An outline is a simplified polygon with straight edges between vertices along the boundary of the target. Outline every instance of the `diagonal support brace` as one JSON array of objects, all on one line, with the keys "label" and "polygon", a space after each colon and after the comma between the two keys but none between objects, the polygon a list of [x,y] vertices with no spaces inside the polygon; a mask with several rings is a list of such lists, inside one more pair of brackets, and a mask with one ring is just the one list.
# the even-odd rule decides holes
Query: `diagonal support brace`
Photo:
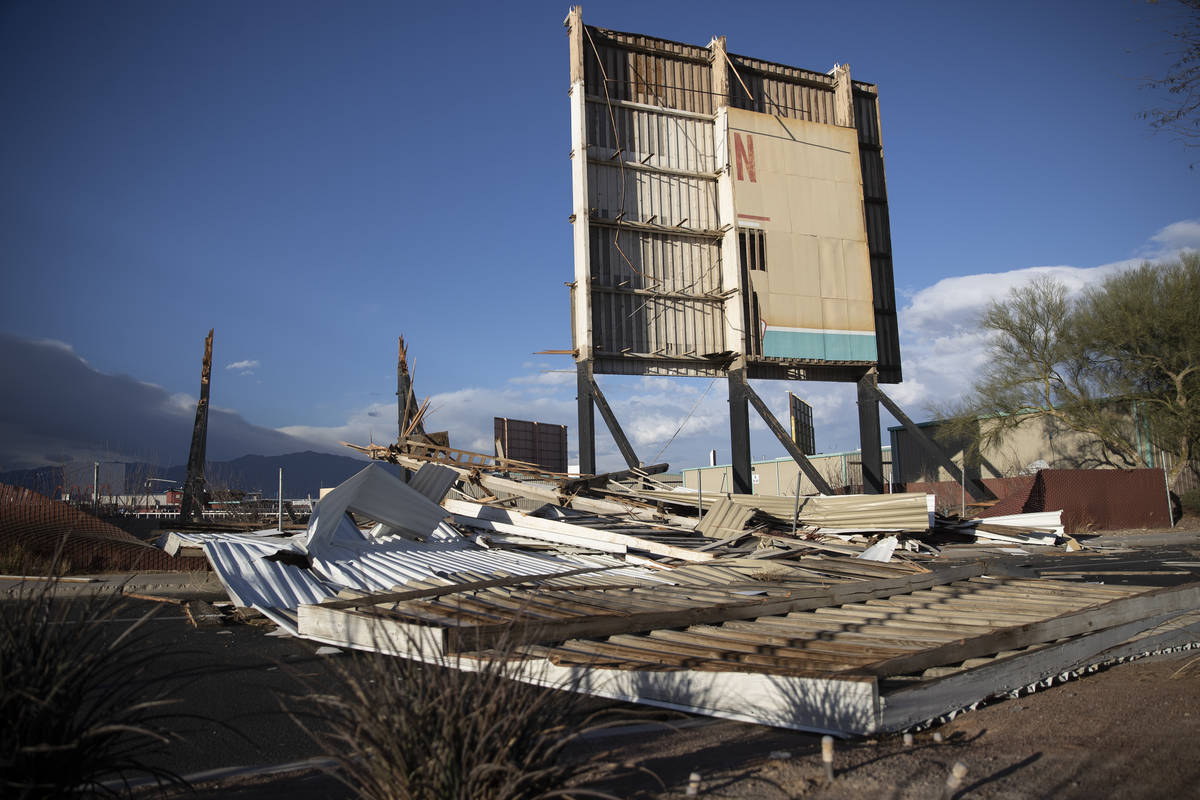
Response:
[{"label": "diagonal support brace", "polygon": [[[901,408],[876,385],[872,385],[872,390],[882,404],[902,425],[915,441],[947,471],[955,482],[963,483],[963,472],[953,461],[949,454],[931,438],[905,414]],[[966,490],[976,501],[996,500],[995,494],[978,478],[968,477],[964,485]]]},{"label": "diagonal support brace", "polygon": [[834,494],[831,487],[807,457],[796,444],[771,412],[765,403],[744,378],[744,373],[738,373],[736,378],[731,370],[729,379],[739,381],[747,399],[797,464],[821,494],[826,495]]},{"label": "diagonal support brace", "polygon": [[590,387],[592,391],[592,398],[608,428],[617,446],[630,469],[636,469],[642,465],[638,458],[612,410],[594,377],[589,374]]}]

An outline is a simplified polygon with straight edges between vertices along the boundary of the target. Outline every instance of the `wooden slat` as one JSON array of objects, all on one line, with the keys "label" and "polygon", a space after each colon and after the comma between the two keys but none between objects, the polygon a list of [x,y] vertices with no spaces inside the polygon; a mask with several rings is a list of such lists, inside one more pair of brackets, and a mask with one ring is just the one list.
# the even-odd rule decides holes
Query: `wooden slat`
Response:
[{"label": "wooden slat", "polygon": [[886,699],[882,729],[888,731],[901,730],[911,725],[963,707],[981,698],[1027,685],[1086,663],[1104,651],[1159,623],[1166,614],[1134,621],[1024,652],[940,679],[921,683],[888,695]]},{"label": "wooden slat", "polygon": [[1108,628],[1157,615],[1200,608],[1200,583],[1190,583],[1177,587],[1172,587],[1114,600],[1104,604],[1041,621],[1006,628],[973,638],[959,640],[924,652],[881,661],[858,670],[858,674],[882,676],[909,674],[931,667],[957,662],[1007,649],[1014,649]]},{"label": "wooden slat", "polygon": [[681,610],[639,612],[622,616],[602,615],[550,624],[528,624],[519,619],[507,624],[447,630],[447,646],[454,650],[483,648],[501,641],[519,644],[599,637],[646,631],[658,628],[682,627],[800,611],[884,597],[951,582],[980,574],[984,568],[982,562],[949,568],[935,573],[924,573],[902,577],[844,583],[817,590],[800,590],[788,597],[752,598],[744,601],[707,605]]},{"label": "wooden slat", "polygon": [[613,567],[596,567],[541,574],[499,578],[430,588],[421,588],[399,592],[367,594],[360,597],[325,601],[321,604],[330,609],[350,609],[379,604],[429,598],[499,586],[512,586],[568,576],[624,568],[626,564]]}]

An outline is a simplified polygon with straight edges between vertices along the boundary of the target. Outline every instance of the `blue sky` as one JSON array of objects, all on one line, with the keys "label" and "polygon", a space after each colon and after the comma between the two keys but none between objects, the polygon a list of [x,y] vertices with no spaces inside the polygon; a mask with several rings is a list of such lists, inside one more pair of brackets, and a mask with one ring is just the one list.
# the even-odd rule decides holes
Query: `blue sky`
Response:
[{"label": "blue sky", "polygon": [[[5,286],[0,302],[5,403],[0,409],[0,469],[97,452],[181,461],[186,452],[204,334],[216,327],[213,404],[229,413],[213,423],[216,458],[294,446],[338,450],[337,439],[394,439],[395,337],[408,339],[419,394],[434,396],[431,427],[451,429],[452,444],[486,448],[493,414],[568,423],[574,436],[573,378],[570,358],[534,356],[534,351],[571,347],[566,282],[572,278],[567,55],[563,3],[424,5],[364,2],[114,2],[7,2],[0,7],[0,254]],[[986,300],[1045,266],[1083,285],[1126,263],[1200,245],[1197,152],[1151,130],[1137,114],[1159,100],[1139,86],[1169,63],[1172,3],[1104,2],[919,3],[743,3],[609,3],[583,6],[586,23],[701,44],[722,33],[731,51],[823,71],[839,61],[879,87],[906,381],[893,392],[913,413],[964,390],[982,352],[972,321]],[[695,465],[711,447],[728,453],[725,385],[704,380],[637,380],[600,378],[647,462],[695,407],[696,411],[663,457],[678,467]],[[854,408],[846,386],[764,384],[758,388],[781,413],[788,388],[813,399],[822,451],[856,446]],[[772,458],[782,450],[758,429],[754,454]],[[603,440],[601,466],[620,462]],[[129,421],[159,419],[152,435]],[[94,399],[81,387],[104,384]]]}]

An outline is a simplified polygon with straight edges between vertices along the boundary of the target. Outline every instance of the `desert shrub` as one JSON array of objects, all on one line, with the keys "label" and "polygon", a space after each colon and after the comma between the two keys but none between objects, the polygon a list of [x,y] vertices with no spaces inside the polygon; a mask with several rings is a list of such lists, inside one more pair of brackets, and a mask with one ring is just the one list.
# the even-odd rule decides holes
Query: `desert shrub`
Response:
[{"label": "desert shrub", "polygon": [[584,732],[605,723],[596,714],[586,714],[582,694],[545,688],[513,680],[512,661],[501,652],[476,660],[474,670],[453,668],[472,660],[428,664],[393,656],[358,654],[340,671],[347,692],[340,696],[318,695],[316,713],[323,720],[321,737],[330,755],[339,760],[341,779],[361,797],[377,800],[503,800],[554,797],[610,797],[597,791],[572,787],[586,771],[598,765],[599,754],[584,759],[564,757],[564,750]]},{"label": "desert shrub", "polygon": [[55,797],[80,792],[111,796],[126,795],[130,778],[150,776],[161,784],[182,782],[177,776],[152,765],[149,760],[169,742],[166,680],[149,676],[149,669],[163,651],[150,645],[143,624],[153,612],[122,629],[110,623],[125,606],[117,597],[94,597],[73,600],[58,598],[50,581],[37,586],[0,600],[0,796],[8,798]]},{"label": "desert shrub", "polygon": [[1180,502],[1183,508],[1187,513],[1196,514],[1200,514],[1200,488],[1196,488],[1182,493],[1180,496]]}]

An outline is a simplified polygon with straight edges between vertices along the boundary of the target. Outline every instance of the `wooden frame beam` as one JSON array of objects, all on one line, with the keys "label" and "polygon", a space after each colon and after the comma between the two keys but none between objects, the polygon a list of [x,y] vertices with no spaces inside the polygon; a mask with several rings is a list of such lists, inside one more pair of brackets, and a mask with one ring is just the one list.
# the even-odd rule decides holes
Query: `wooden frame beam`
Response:
[{"label": "wooden frame beam", "polygon": [[[818,589],[796,591],[789,596],[757,598],[718,604],[710,603],[691,608],[591,615],[564,620],[511,621],[497,624],[434,628],[423,632],[422,642],[437,642],[442,653],[475,651],[493,647],[502,642],[511,646],[637,633],[662,628],[676,628],[779,615],[887,597],[975,577],[984,573],[987,564],[979,562],[934,572],[863,581],[849,581]],[[355,612],[372,616],[381,624],[416,625],[382,610],[373,614],[356,600],[362,610]],[[301,615],[308,610],[319,613],[327,605],[301,605]]]},{"label": "wooden frame beam", "polygon": [[1200,581],[1176,587],[1166,588],[1115,600],[1100,605],[1037,622],[1004,628],[978,637],[957,640],[938,647],[905,656],[889,659],[850,671],[854,674],[884,676],[911,674],[928,668],[988,655],[1004,650],[1011,650],[1101,630],[1160,615],[1200,608]]}]

